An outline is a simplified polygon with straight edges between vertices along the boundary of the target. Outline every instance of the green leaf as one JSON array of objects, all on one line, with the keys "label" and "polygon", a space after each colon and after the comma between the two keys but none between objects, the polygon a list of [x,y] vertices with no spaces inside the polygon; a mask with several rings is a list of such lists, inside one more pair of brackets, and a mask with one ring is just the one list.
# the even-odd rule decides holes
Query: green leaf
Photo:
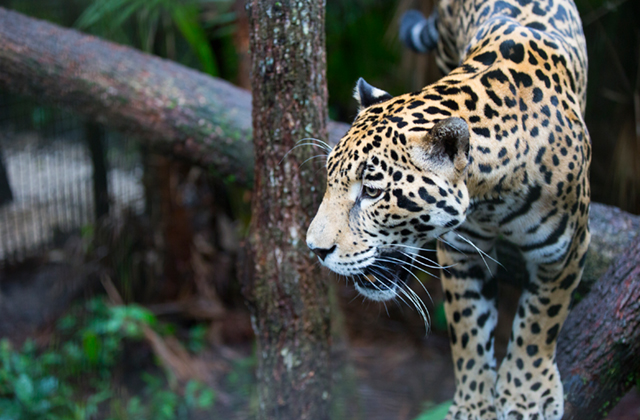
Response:
[{"label": "green leaf", "polygon": [[214,76],[218,76],[218,68],[215,59],[204,30],[198,21],[198,13],[196,8],[188,5],[184,5],[176,4],[171,11],[171,15],[174,22],[182,35],[189,44],[201,63],[204,72]]},{"label": "green leaf", "polygon": [[27,375],[23,373],[19,377],[15,384],[15,393],[18,399],[22,402],[26,404],[30,403],[32,401],[34,393],[34,387],[31,379]]},{"label": "green leaf", "polygon": [[0,398],[0,420],[17,420],[21,419],[21,410],[19,404],[12,400],[4,399]]},{"label": "green leaf", "polygon": [[128,305],[126,313],[128,317],[141,322],[147,325],[152,326],[157,323],[157,319],[154,314],[150,311],[140,306],[136,305]]},{"label": "green leaf", "polygon": [[98,362],[100,351],[101,345],[98,335],[91,331],[86,331],[83,337],[82,344],[85,355],[90,363],[94,364]]},{"label": "green leaf", "polygon": [[446,415],[453,401],[450,400],[445,402],[428,409],[421,413],[415,420],[442,420]]},{"label": "green leaf", "polygon": [[114,12],[125,7],[128,0],[102,0],[100,1],[96,1],[86,8],[76,22],[75,26],[82,29],[87,29],[97,24],[98,22],[108,20]]},{"label": "green leaf", "polygon": [[448,325],[444,305],[444,301],[437,303],[434,310],[432,328],[438,331],[448,331]]},{"label": "green leaf", "polygon": [[76,317],[72,315],[66,315],[58,321],[58,326],[57,324],[58,329],[62,331],[69,330],[75,327],[77,323]]},{"label": "green leaf", "polygon": [[40,380],[38,384],[38,392],[44,396],[48,396],[54,393],[58,388],[58,379],[52,376],[48,376]]},{"label": "green leaf", "polygon": [[41,400],[34,404],[32,403],[30,404],[29,411],[33,412],[34,413],[42,414],[47,412],[50,411],[53,405],[49,400],[43,399],[45,400]]},{"label": "green leaf", "polygon": [[188,347],[192,352],[197,353],[203,350],[205,346],[205,342],[208,329],[206,324],[198,324],[189,330],[189,336]]},{"label": "green leaf", "polygon": [[214,391],[208,388],[202,390],[197,402],[197,407],[200,409],[207,409],[212,407],[215,401],[215,395]]},{"label": "green leaf", "polygon": [[139,397],[132,397],[128,402],[126,410],[129,417],[132,418],[139,419],[143,417],[144,409],[142,405]]}]

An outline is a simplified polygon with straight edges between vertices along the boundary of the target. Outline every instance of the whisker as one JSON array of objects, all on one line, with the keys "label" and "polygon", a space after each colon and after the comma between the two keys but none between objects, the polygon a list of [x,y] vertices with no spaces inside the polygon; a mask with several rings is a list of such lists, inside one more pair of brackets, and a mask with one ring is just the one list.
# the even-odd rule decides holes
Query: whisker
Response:
[{"label": "whisker", "polygon": [[455,250],[464,255],[468,255],[466,253],[454,245],[443,238],[442,235],[437,238]]},{"label": "whisker", "polygon": [[[396,258],[390,257],[382,257],[386,259],[391,259],[400,263],[400,267],[406,271],[415,278],[427,295],[432,303],[433,305],[433,299],[421,280],[409,269],[405,267],[401,264],[406,264],[406,262],[402,260]],[[411,263],[409,263],[409,266],[435,278],[439,278],[439,277],[419,267],[418,267]],[[413,259],[414,256],[410,254],[404,254]],[[442,268],[440,267],[430,267],[433,268]],[[419,264],[424,264],[418,261],[417,261]],[[393,262],[391,261],[388,260],[388,262]]]},{"label": "whisker", "polygon": [[[311,146],[318,147],[330,153],[332,150],[330,146],[324,142],[318,139],[312,138],[306,138],[298,141],[294,147],[285,154],[278,164],[279,166],[288,155],[296,149],[300,147],[307,146]],[[301,143],[306,142],[307,143]]]},{"label": "whisker", "polygon": [[[388,282],[388,286],[392,285],[393,282],[382,273],[377,270],[387,271],[386,270],[386,269],[374,263],[375,264],[372,264],[370,269],[372,273],[378,275],[378,277],[380,277],[379,281],[384,284],[384,281]],[[381,291],[383,290],[374,283],[373,284],[374,286],[377,290]],[[396,297],[400,297],[397,295],[396,293]],[[407,303],[403,301],[406,305]],[[377,276],[376,279],[378,279]]]},{"label": "whisker", "polygon": [[[357,275],[363,278],[363,281],[369,281],[363,273],[360,273]],[[390,317],[388,309],[385,302],[383,302],[384,307],[388,317]],[[371,283],[378,291],[382,291],[376,284],[375,282],[371,282]],[[377,281],[377,278],[372,274],[373,275],[375,280]]]},{"label": "whisker", "polygon": [[308,141],[315,142],[314,144],[328,151],[329,152],[331,152],[333,148],[326,142],[322,140],[316,138],[310,137],[306,138],[304,138],[298,141],[298,143],[305,141]]},{"label": "whisker", "polygon": [[[417,294],[409,288],[407,284],[402,282],[403,283],[397,283],[398,289],[413,305],[410,305],[404,300],[400,294],[396,293],[396,296],[399,298],[409,306],[414,306],[424,321],[427,334],[430,328],[430,316],[427,307]],[[422,284],[416,275],[408,268],[401,265],[400,267],[406,271]],[[380,267],[374,263],[372,266],[387,271],[387,267]],[[380,261],[385,261],[386,257],[384,258],[379,258]],[[404,261],[393,258],[398,261],[403,262]],[[386,262],[393,262],[387,259]],[[431,298],[427,291],[427,295]]]},{"label": "whisker", "polygon": [[428,258],[418,254],[414,254],[401,251],[399,251],[401,254],[406,256],[412,259],[412,260],[423,259],[427,261],[431,264],[428,264],[422,261],[417,261],[415,262],[427,268],[436,269],[442,269],[449,268],[449,266],[443,266],[436,262]]},{"label": "whisker", "polygon": [[490,275],[493,276],[492,270],[491,269],[485,258],[485,256],[492,261],[501,266],[503,265],[499,263],[499,262],[480,249],[472,242],[471,241],[455,232],[454,232],[458,237],[470,245],[476,250],[483,261]]},{"label": "whisker", "polygon": [[428,333],[429,327],[429,319],[428,310],[426,311],[423,309],[425,306],[421,299],[409,288],[406,286],[404,287],[399,287],[399,290],[411,301],[425,323],[425,327]]},{"label": "whisker", "polygon": [[319,158],[326,157],[329,155],[323,154],[321,155],[316,155],[311,157],[307,159],[298,166],[301,167],[306,163],[314,159]]},{"label": "whisker", "polygon": [[476,246],[473,242],[461,235],[456,232],[454,232],[458,237],[464,241],[469,244],[474,248],[482,255],[483,255],[495,263],[504,268],[504,267],[499,261],[492,257],[487,253]]},{"label": "whisker", "polygon": [[[432,297],[422,282],[412,271],[407,268],[403,266],[400,267],[405,270],[416,279],[416,280],[421,286],[433,304],[433,302]],[[407,287],[409,287],[408,284]]]},{"label": "whisker", "polygon": [[420,251],[434,252],[438,251],[436,249],[424,248],[413,246],[401,244],[392,244],[391,247],[403,247],[413,249]]},{"label": "whisker", "polygon": [[422,315],[423,320],[425,324],[426,334],[430,331],[430,322],[431,322],[429,313],[428,309],[424,303],[414,291],[407,286],[403,289],[407,294],[411,294],[415,299],[415,301],[420,303],[420,312]]},{"label": "whisker", "polygon": [[[418,282],[430,300],[433,306],[434,305],[435,305],[431,296],[425,285],[420,281],[418,281]],[[436,277],[435,275],[434,277]]]},{"label": "whisker", "polygon": [[[433,277],[438,278],[438,276],[433,274],[428,271],[409,262],[396,258],[388,256],[378,257],[379,260],[382,261],[397,263],[402,266],[402,264],[407,264],[411,267],[417,270]],[[438,269],[442,267],[433,267],[429,266],[424,263],[417,261],[418,264],[424,265],[428,268],[433,268]],[[407,255],[410,257],[412,255]]]}]

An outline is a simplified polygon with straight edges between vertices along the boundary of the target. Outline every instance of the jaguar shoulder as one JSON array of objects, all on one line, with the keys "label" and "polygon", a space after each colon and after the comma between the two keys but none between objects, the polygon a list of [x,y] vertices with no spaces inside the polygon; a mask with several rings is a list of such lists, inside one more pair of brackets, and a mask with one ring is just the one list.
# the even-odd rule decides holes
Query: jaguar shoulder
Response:
[{"label": "jaguar shoulder", "polygon": [[[589,238],[588,226],[590,142],[584,119],[587,61],[585,43],[578,14],[571,0],[441,0],[432,21],[437,21],[437,62],[448,75],[419,91],[395,97],[360,80],[355,92],[361,108],[350,130],[327,157],[327,187],[323,201],[308,231],[307,244],[330,270],[352,278],[358,291],[373,300],[390,300],[404,292],[411,265],[420,265],[418,251],[427,242],[437,238],[439,263],[450,268],[441,271],[457,389],[448,419],[519,419],[560,420],[563,414],[563,390],[555,360],[556,339],[568,312],[571,293],[580,280]],[[491,257],[498,235],[517,246],[525,258],[530,277],[520,299],[506,358],[498,369],[494,356],[494,330],[497,322],[495,264]],[[410,26],[408,34],[419,44],[420,31]]]}]

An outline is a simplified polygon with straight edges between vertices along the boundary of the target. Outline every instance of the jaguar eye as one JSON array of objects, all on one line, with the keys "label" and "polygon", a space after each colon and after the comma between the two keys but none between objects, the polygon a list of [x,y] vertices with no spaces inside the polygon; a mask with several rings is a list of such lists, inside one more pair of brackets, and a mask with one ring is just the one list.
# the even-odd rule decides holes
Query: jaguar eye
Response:
[{"label": "jaguar eye", "polygon": [[366,185],[363,188],[363,194],[362,192],[363,197],[371,199],[373,199],[377,198],[381,195],[383,191],[381,189],[377,189]]}]

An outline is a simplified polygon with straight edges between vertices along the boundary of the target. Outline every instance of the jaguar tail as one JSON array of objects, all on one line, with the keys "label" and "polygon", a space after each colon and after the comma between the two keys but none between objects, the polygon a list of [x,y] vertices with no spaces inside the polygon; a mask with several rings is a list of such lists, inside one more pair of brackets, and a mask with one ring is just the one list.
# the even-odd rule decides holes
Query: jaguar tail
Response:
[{"label": "jaguar tail", "polygon": [[434,11],[429,17],[425,18],[423,14],[416,10],[410,10],[405,12],[401,19],[399,33],[400,38],[404,45],[416,52],[421,53],[426,53],[436,48],[438,40],[438,31],[436,26],[438,17],[437,11]]}]

